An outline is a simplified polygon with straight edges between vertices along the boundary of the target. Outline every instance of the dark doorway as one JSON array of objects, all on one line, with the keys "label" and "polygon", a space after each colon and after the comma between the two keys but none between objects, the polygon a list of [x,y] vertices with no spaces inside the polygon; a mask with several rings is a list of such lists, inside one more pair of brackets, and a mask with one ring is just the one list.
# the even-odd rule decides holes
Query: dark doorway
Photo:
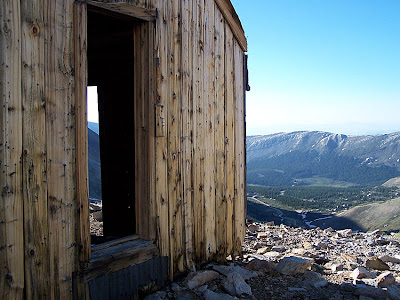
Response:
[{"label": "dark doorway", "polygon": [[135,117],[134,104],[134,42],[133,38],[135,19],[94,8],[88,7],[88,86],[97,86],[98,96],[101,179],[102,201],[103,237],[92,237],[92,243],[98,243],[129,235],[135,234],[136,230],[135,211],[135,138],[134,121]]}]

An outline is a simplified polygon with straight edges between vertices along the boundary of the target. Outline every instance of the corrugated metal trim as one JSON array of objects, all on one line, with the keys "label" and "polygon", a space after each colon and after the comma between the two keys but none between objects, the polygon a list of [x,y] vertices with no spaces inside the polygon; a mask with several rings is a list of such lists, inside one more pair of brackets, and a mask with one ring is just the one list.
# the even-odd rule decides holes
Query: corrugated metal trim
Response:
[{"label": "corrugated metal trim", "polygon": [[168,257],[158,257],[113,273],[107,274],[89,281],[90,298],[93,300],[120,299],[130,299],[136,292],[140,286],[145,286],[152,282],[155,282],[157,286],[162,286],[165,284],[165,280],[168,273]]}]

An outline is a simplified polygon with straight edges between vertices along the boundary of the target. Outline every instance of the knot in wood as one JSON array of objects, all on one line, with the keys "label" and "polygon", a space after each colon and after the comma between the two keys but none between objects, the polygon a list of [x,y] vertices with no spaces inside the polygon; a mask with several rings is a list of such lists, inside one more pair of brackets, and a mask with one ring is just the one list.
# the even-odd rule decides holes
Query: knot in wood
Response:
[{"label": "knot in wood", "polygon": [[5,277],[6,281],[10,284],[14,283],[13,282],[13,276],[9,273],[7,273]]},{"label": "knot in wood", "polygon": [[37,36],[39,33],[39,27],[37,25],[33,25],[31,28],[31,33],[33,36]]}]

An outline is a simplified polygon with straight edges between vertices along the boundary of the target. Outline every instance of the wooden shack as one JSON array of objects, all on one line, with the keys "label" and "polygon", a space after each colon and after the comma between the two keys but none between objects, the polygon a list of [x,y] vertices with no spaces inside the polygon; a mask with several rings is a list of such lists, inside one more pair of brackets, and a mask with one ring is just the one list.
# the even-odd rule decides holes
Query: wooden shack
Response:
[{"label": "wooden shack", "polygon": [[[202,263],[214,260],[224,261],[227,255],[239,255],[245,232],[245,91],[247,87],[246,57],[246,41],[241,24],[229,0],[78,0],[1,0],[0,5],[0,120],[1,124],[0,147],[1,189],[0,212],[0,299],[73,299],[128,298],[137,292],[138,285],[161,284],[166,277],[195,269]],[[88,185],[88,144],[86,92],[88,84],[99,86],[101,90],[100,139],[106,141],[102,148],[102,173],[104,221],[105,234],[117,236],[115,240],[94,246],[90,243]]]}]

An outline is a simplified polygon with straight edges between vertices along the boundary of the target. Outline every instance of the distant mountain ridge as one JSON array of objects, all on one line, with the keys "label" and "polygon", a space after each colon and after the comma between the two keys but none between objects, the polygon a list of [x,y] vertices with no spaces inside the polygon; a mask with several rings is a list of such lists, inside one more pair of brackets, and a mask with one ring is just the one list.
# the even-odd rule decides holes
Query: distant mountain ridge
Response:
[{"label": "distant mountain ridge", "polygon": [[89,128],[88,129],[88,160],[89,182],[89,198],[102,199],[101,186],[101,170],[100,157],[99,138],[99,134]]},{"label": "distant mountain ridge", "polygon": [[92,122],[88,122],[88,129],[92,130],[94,132],[98,135],[99,135],[99,123]]},{"label": "distant mountain ridge", "polygon": [[380,184],[394,177],[400,176],[400,132],[388,134],[360,136],[351,136],[319,131],[300,131],[288,133],[279,133],[261,136],[247,136],[247,153],[248,183],[264,185],[313,185],[317,184],[324,185],[323,182],[344,182],[350,185],[367,185]]}]

